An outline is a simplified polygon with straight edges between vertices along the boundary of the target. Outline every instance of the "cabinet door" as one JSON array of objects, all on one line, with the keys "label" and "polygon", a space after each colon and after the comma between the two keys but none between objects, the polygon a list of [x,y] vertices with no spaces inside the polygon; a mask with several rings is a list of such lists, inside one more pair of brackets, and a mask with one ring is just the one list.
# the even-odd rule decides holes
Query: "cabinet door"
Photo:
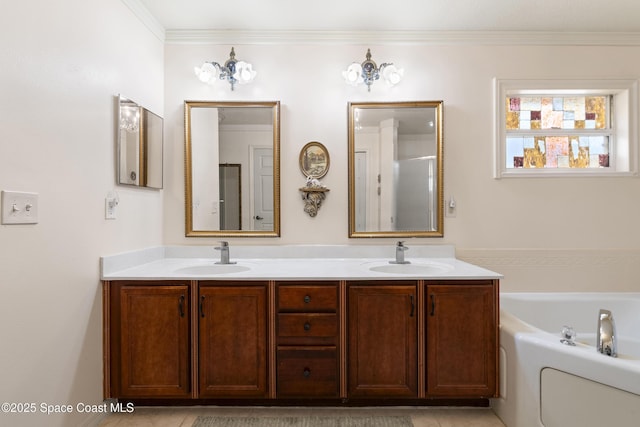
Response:
[{"label": "cabinet door", "polygon": [[256,285],[246,285],[238,284],[229,286],[199,285],[199,397],[267,397],[267,289],[266,284]]},{"label": "cabinet door", "polygon": [[190,354],[189,289],[187,285],[124,285],[116,288],[113,321],[115,321],[114,335],[118,367],[113,372],[120,383],[116,388],[118,397],[190,397]]},{"label": "cabinet door", "polygon": [[427,318],[427,393],[429,397],[494,397],[496,393],[497,325],[494,286],[490,284],[470,285],[457,284],[445,285],[434,285],[428,284],[426,307],[428,313]]},{"label": "cabinet door", "polygon": [[348,292],[348,397],[417,397],[417,332],[416,309],[416,284],[408,285],[406,281],[401,284],[369,285],[350,285]]}]

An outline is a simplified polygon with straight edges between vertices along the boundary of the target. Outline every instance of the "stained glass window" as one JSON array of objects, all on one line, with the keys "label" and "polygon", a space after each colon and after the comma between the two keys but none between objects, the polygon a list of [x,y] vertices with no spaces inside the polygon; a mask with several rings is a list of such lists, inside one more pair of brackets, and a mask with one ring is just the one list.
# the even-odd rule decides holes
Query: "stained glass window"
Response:
[{"label": "stained glass window", "polygon": [[588,79],[583,80],[563,79],[496,79],[494,80],[495,134],[495,147],[494,178],[519,177],[542,177],[579,176],[583,177],[606,176],[638,176],[639,130],[638,122],[640,107],[640,79]]},{"label": "stained glass window", "polygon": [[533,168],[539,169],[588,168],[609,168],[610,145],[613,131],[611,125],[610,113],[611,95],[578,96],[572,95],[518,95],[506,95],[505,103],[506,169]]}]

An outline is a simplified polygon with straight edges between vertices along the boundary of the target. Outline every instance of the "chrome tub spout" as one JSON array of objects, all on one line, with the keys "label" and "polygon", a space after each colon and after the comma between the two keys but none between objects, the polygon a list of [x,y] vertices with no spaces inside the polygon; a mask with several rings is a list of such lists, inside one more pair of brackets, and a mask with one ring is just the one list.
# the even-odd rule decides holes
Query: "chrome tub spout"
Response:
[{"label": "chrome tub spout", "polygon": [[605,355],[613,357],[617,357],[616,329],[614,320],[611,312],[608,310],[601,309],[599,313],[597,336],[597,351]]}]

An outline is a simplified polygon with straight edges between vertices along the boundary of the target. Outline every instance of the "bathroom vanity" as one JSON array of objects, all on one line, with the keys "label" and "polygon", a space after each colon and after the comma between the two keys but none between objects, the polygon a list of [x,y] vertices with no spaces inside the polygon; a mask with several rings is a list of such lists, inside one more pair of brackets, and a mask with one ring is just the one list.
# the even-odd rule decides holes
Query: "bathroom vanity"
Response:
[{"label": "bathroom vanity", "polygon": [[453,247],[413,247],[409,265],[394,265],[381,255],[394,250],[389,247],[231,247],[233,265],[216,265],[213,250],[205,247],[161,248],[102,258],[104,317],[104,397],[155,404],[340,404],[481,404],[498,395],[498,274],[454,259]]}]

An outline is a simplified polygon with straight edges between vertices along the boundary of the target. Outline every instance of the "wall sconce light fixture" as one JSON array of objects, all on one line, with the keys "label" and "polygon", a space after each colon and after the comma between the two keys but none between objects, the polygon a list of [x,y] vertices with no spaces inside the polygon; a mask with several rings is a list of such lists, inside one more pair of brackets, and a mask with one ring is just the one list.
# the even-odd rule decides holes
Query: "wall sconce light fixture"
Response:
[{"label": "wall sconce light fixture", "polygon": [[227,80],[231,85],[231,91],[236,83],[243,84],[250,83],[256,77],[256,71],[253,70],[252,64],[244,61],[235,60],[235,52],[233,46],[230,53],[230,58],[222,65],[216,62],[206,62],[200,67],[195,67],[194,70],[197,77],[203,82],[210,84],[214,84],[216,80]]},{"label": "wall sconce light fixture", "polygon": [[392,63],[384,63],[378,68],[375,62],[371,59],[371,53],[369,48],[366,55],[366,60],[360,64],[356,62],[352,63],[342,74],[348,84],[355,86],[365,83],[369,92],[373,82],[377,80],[382,76],[385,81],[391,86],[397,84],[403,77],[404,70],[398,68]]}]

